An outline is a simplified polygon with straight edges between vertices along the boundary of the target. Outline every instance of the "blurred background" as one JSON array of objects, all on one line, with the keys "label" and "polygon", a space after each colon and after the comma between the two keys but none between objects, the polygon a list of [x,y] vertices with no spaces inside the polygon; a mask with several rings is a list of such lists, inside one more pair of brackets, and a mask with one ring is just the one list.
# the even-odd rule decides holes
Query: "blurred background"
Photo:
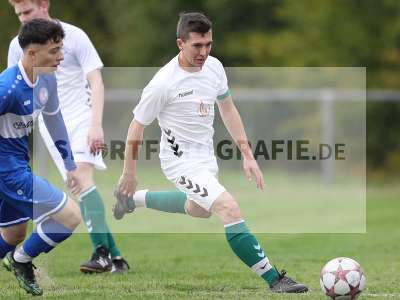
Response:
[{"label": "blurred background", "polygon": [[[247,222],[280,265],[289,267],[295,278],[306,281],[315,293],[310,299],[319,299],[319,270],[328,259],[339,256],[353,257],[362,264],[368,275],[368,290],[363,299],[399,299],[400,231],[398,220],[400,187],[398,183],[400,170],[400,2],[395,0],[198,0],[51,0],[50,16],[80,27],[88,34],[106,66],[103,73],[107,89],[104,126],[107,140],[125,138],[133,107],[139,99],[141,90],[157,69],[176,55],[175,34],[179,11],[203,11],[213,22],[213,55],[219,58],[227,68],[236,101],[250,137],[268,141],[272,139],[304,138],[318,142],[342,141],[353,146],[350,160],[335,162],[334,166],[310,161],[304,166],[285,161],[260,161],[266,178],[266,191],[261,192],[245,180],[237,160],[220,162],[220,180],[238,198]],[[265,299],[264,288],[254,275],[252,282],[245,272],[239,272],[231,256],[220,254],[228,250],[223,239],[216,235],[121,235],[117,237],[134,269],[126,280],[113,280],[109,277],[96,277],[96,287],[88,277],[75,277],[78,262],[88,258],[89,241],[85,235],[75,235],[67,248],[62,248],[51,257],[52,261],[42,260],[40,269],[48,269],[50,275],[56,275],[56,283],[63,286],[62,294],[50,283],[53,296],[61,299],[89,299],[140,298],[144,295],[153,300],[159,294],[171,299],[190,293],[190,299],[203,299],[209,295],[225,298]],[[116,223],[111,216],[112,193],[121,171],[122,161],[107,156],[108,172],[97,172],[96,183],[105,198],[108,223],[114,232],[166,233],[223,232],[217,219],[203,220],[143,210]],[[0,68],[6,68],[8,43],[18,33],[19,23],[7,0],[0,2]],[[147,187],[160,190],[174,188],[163,176],[158,164],[157,154],[151,161],[140,161],[139,188]],[[7,276],[0,277],[0,299],[13,299],[25,297],[17,292]],[[314,74],[299,72],[299,67],[331,67],[326,69],[335,80],[328,84]],[[37,167],[49,175],[51,182],[62,186],[61,178],[50,160],[40,161]],[[159,128],[155,123],[144,132],[148,139],[159,140]],[[228,139],[217,112],[216,139]],[[335,85],[342,89],[357,91],[343,96],[335,90]],[[259,233],[318,233],[334,232],[347,234],[264,234]],[[254,76],[265,72],[265,80],[254,82]],[[194,274],[195,281],[188,281],[186,273]],[[77,285],[83,293],[80,298],[77,293]],[[319,198],[320,202],[310,201],[310,197]],[[294,74],[295,83],[286,74]],[[58,253],[65,253],[60,263]],[[79,232],[87,232],[82,225]]]},{"label": "blurred background", "polygon": [[[285,0],[239,0],[235,1],[221,0],[207,0],[199,1],[171,0],[167,1],[155,0],[140,1],[136,0],[117,0],[112,2],[104,0],[69,1],[53,0],[50,7],[51,16],[81,27],[90,37],[107,67],[158,67],[169,61],[177,52],[175,44],[175,31],[179,12],[197,10],[205,12],[213,21],[214,33],[213,55],[217,57],[228,67],[367,67],[367,138],[366,142],[368,177],[377,181],[391,179],[400,173],[400,94],[397,90],[399,86],[400,46],[400,3],[396,0],[356,0],[352,1],[338,0],[309,0],[305,1]],[[7,1],[0,2],[0,68],[5,69],[9,41],[18,33],[19,23]]]}]

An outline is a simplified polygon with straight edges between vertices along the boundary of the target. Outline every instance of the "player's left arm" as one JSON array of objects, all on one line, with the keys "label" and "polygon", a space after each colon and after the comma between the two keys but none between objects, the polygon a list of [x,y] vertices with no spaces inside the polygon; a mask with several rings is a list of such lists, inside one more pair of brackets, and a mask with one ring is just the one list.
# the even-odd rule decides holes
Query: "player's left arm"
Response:
[{"label": "player's left arm", "polygon": [[88,134],[88,145],[90,146],[90,150],[92,154],[98,154],[102,149],[104,145],[104,133],[103,129],[102,124],[104,105],[104,86],[100,69],[97,69],[92,71],[87,74],[87,79],[91,88],[92,96],[91,95],[92,110],[91,125]]},{"label": "player's left arm", "polygon": [[44,123],[55,145],[63,160],[65,169],[67,170],[67,185],[73,194],[79,194],[81,190],[80,180],[77,174],[77,169],[67,131],[60,108],[57,89],[57,83],[55,77],[48,81],[50,82],[49,87],[52,87],[49,94],[49,98],[42,113]]},{"label": "player's left arm", "polygon": [[239,148],[243,156],[243,167],[247,177],[250,181],[254,175],[256,182],[258,188],[263,189],[264,187],[264,180],[263,175],[255,159],[251,150],[241,117],[233,101],[232,97],[229,95],[222,100],[218,100],[218,106],[222,120],[229,133],[236,144]]}]

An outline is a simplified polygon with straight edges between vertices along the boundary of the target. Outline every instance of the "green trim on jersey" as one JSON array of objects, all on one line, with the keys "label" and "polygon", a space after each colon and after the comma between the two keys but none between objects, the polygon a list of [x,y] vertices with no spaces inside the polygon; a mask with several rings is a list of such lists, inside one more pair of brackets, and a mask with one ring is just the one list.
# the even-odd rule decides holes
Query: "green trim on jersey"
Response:
[{"label": "green trim on jersey", "polygon": [[217,100],[223,101],[221,100],[223,100],[229,96],[231,95],[230,92],[229,88],[224,94],[217,96]]}]

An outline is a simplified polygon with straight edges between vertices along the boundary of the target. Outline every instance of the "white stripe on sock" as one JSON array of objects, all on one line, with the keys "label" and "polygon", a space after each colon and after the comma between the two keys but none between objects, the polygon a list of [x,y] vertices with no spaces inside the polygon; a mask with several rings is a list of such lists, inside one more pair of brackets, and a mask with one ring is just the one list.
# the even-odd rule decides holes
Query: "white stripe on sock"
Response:
[{"label": "white stripe on sock", "polygon": [[33,258],[28,255],[27,255],[22,246],[21,247],[17,249],[14,253],[13,257],[16,262],[23,263],[27,263],[33,260]]},{"label": "white stripe on sock", "polygon": [[45,233],[42,228],[42,223],[39,223],[36,228],[38,234],[42,240],[43,240],[49,245],[53,247],[55,247],[59,244],[49,238]]},{"label": "white stripe on sock", "polygon": [[145,198],[146,195],[149,190],[147,188],[146,190],[142,190],[136,191],[134,195],[133,194],[133,199],[135,202],[135,206],[138,207],[146,207],[146,203]]},{"label": "white stripe on sock", "polygon": [[255,264],[251,267],[252,271],[261,276],[268,271],[273,268],[269,261],[270,260],[266,257],[262,259],[262,260]]},{"label": "white stripe on sock", "polygon": [[235,225],[237,225],[237,224],[245,222],[244,220],[241,220],[239,221],[227,224],[224,225],[225,228]]},{"label": "white stripe on sock", "polygon": [[96,186],[94,186],[90,188],[84,192],[80,194],[81,202],[82,200],[82,198],[89,194],[96,189]]}]

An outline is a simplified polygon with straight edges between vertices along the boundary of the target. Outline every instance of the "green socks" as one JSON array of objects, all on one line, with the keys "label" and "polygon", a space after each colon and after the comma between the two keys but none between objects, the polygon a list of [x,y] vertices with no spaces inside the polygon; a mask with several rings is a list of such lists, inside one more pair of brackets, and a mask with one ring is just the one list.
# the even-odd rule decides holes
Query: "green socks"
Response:
[{"label": "green socks", "polygon": [[[270,286],[277,280],[279,276],[277,271],[270,263],[263,250],[254,235],[249,230],[243,220],[241,221],[226,225],[225,226],[226,237],[229,244],[234,253],[254,272],[264,279]],[[134,194],[133,198],[136,207],[145,207],[165,212],[186,214],[185,207],[187,197],[185,193],[178,191],[171,191],[151,192],[147,190],[139,190]]]},{"label": "green socks", "polygon": [[242,221],[226,225],[225,228],[226,237],[229,244],[234,253],[254,272],[264,279],[270,285],[278,279],[278,274],[275,268],[273,268],[260,245],[254,235],[250,232],[243,219]]},{"label": "green socks", "polygon": [[79,204],[81,209],[81,214],[89,233],[94,249],[100,245],[110,252],[111,257],[116,257],[121,255],[117,247],[110,231],[106,223],[105,216],[105,210],[103,202],[101,197],[95,186],[84,192],[80,196],[80,200]]},{"label": "green socks", "polygon": [[133,197],[136,207],[145,207],[157,210],[171,213],[175,213],[186,214],[185,207],[187,197],[185,193],[178,191],[165,191],[151,192],[146,190],[142,190],[136,192]]}]

